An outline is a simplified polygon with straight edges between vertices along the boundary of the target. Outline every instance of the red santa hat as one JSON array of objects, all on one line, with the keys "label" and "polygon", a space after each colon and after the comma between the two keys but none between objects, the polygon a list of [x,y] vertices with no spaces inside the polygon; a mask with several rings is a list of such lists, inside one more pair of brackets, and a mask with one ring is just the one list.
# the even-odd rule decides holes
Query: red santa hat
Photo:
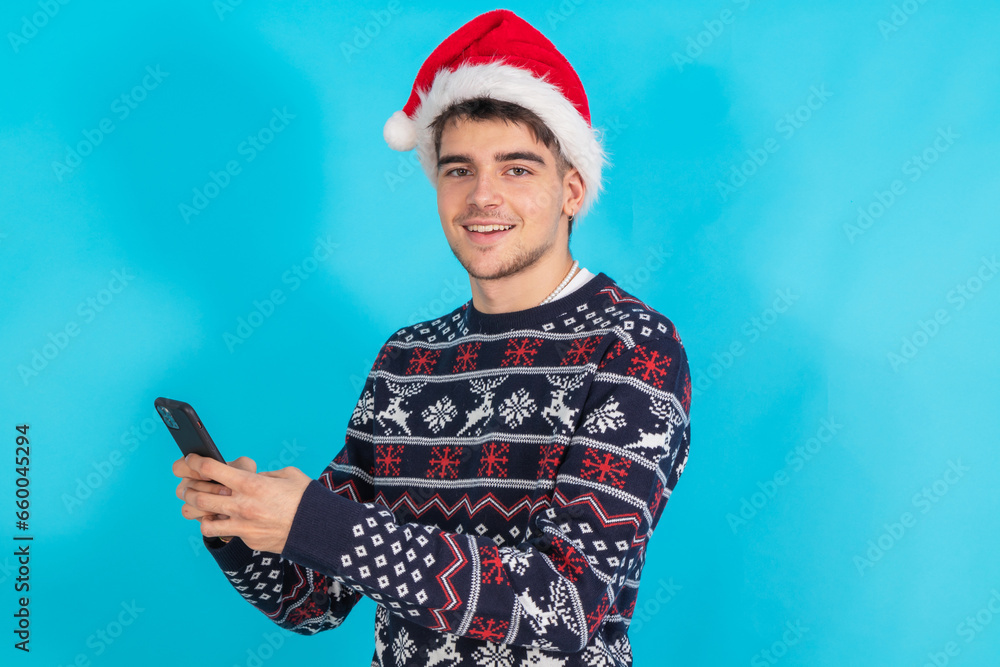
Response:
[{"label": "red santa hat", "polygon": [[420,68],[405,107],[390,117],[384,127],[384,138],[390,147],[400,152],[416,148],[423,169],[432,184],[436,183],[436,157],[430,125],[439,114],[453,104],[475,97],[487,97],[516,103],[533,111],[555,135],[568,162],[578,169],[586,186],[584,199],[575,220],[585,215],[602,189],[601,172],[608,160],[591,122],[589,106],[582,82],[568,61],[545,36],[510,10],[498,9],[478,16],[454,32],[435,49]]}]

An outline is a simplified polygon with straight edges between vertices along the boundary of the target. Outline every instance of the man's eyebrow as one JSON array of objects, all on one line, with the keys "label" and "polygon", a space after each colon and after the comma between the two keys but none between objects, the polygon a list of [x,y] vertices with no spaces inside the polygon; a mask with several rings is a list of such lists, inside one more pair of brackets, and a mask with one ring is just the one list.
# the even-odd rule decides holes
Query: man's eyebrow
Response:
[{"label": "man's eyebrow", "polygon": [[528,161],[535,162],[544,166],[546,163],[542,156],[530,151],[514,151],[516,152],[504,153],[497,153],[494,157],[495,161],[499,162],[516,161]]},{"label": "man's eyebrow", "polygon": [[[522,161],[526,161],[535,162],[541,165],[546,165],[544,158],[538,154],[530,151],[516,151],[505,153],[495,153],[494,158],[495,162]],[[461,154],[451,154],[440,157],[437,165],[439,169],[447,164],[460,163],[469,163],[473,162],[470,156]]]}]

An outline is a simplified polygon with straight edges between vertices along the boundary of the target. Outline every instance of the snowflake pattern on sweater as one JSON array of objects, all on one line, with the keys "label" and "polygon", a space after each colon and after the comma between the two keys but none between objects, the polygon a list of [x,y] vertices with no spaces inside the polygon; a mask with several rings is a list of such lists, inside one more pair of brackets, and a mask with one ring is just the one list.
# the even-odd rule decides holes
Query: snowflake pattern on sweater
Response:
[{"label": "snowflake pattern on sweater", "polygon": [[205,542],[235,589],[279,626],[304,635],[338,627],[364,594],[377,602],[373,666],[486,667],[619,667],[633,664],[627,631],[635,606],[647,545],[688,458],[691,381],[685,351],[673,323],[600,273],[574,292],[549,304],[513,313],[481,314],[469,301],[446,316],[400,329],[383,345],[350,418],[343,448],[303,495],[282,554],[252,551],[237,537],[225,545],[214,539]]}]

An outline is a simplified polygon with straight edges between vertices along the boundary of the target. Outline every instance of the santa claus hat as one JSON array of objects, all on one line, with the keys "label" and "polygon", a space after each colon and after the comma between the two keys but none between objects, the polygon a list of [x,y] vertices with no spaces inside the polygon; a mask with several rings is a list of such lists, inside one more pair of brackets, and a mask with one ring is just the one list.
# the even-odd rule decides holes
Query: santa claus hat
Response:
[{"label": "santa claus hat", "polygon": [[586,186],[585,196],[575,219],[583,218],[602,190],[601,172],[608,160],[591,122],[589,106],[582,82],[568,61],[545,36],[510,10],[498,9],[478,16],[454,32],[435,49],[420,68],[405,106],[390,117],[384,127],[384,139],[393,150],[406,151],[416,148],[423,170],[432,184],[436,183],[437,165],[431,124],[438,115],[454,103],[477,97],[486,97],[516,103],[533,111],[555,135],[568,162],[578,169]]}]

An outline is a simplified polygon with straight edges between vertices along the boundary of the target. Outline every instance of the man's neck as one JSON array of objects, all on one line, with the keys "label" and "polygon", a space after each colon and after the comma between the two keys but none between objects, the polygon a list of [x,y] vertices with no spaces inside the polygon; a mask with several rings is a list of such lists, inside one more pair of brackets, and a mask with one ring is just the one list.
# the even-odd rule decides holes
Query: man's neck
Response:
[{"label": "man's neck", "polygon": [[473,306],[479,311],[485,313],[500,313],[520,311],[540,305],[560,284],[567,276],[573,264],[572,257],[567,249],[566,253],[554,259],[536,263],[520,272],[503,278],[491,280],[481,280],[470,276]]}]

